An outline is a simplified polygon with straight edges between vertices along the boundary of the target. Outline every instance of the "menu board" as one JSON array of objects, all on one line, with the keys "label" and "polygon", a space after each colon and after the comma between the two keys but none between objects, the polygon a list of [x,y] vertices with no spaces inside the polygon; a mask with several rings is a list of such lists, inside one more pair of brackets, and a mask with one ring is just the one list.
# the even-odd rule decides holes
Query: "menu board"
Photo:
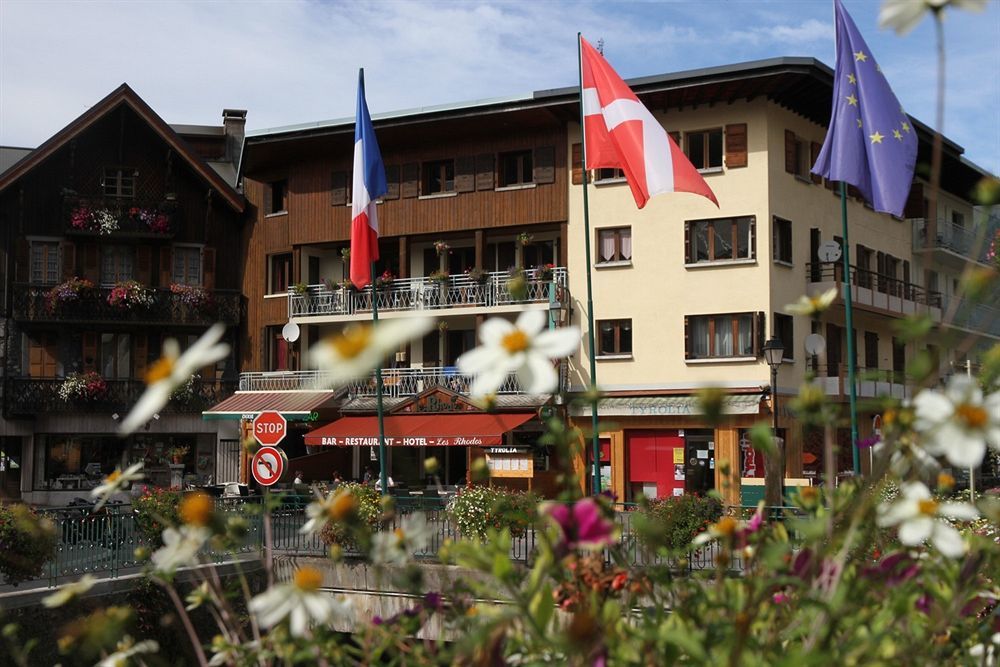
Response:
[{"label": "menu board", "polygon": [[496,477],[504,477],[529,478],[534,476],[534,459],[531,450],[515,450],[511,448],[501,448],[488,448],[486,452],[486,460],[491,476]]}]

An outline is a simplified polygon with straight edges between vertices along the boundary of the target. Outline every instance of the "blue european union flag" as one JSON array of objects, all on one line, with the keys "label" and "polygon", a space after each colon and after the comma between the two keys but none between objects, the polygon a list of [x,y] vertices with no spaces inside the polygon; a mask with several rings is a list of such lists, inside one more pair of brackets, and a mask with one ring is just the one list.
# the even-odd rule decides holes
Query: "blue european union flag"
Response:
[{"label": "blue european union flag", "polygon": [[854,185],[876,210],[901,216],[911,187],[917,152],[917,139],[915,131],[853,21],[839,0],[834,0],[835,8],[837,56],[834,76],[833,105],[829,130],[812,172],[831,180],[842,181]]}]

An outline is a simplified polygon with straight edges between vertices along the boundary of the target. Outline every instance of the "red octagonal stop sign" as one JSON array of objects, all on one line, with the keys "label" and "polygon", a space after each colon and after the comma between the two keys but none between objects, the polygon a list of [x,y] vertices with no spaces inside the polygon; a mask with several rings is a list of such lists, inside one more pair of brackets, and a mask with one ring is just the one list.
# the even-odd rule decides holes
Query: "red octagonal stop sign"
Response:
[{"label": "red octagonal stop sign", "polygon": [[283,440],[287,432],[287,422],[284,416],[275,411],[266,411],[261,413],[253,420],[253,434],[255,438],[261,445],[268,446],[275,446]]}]

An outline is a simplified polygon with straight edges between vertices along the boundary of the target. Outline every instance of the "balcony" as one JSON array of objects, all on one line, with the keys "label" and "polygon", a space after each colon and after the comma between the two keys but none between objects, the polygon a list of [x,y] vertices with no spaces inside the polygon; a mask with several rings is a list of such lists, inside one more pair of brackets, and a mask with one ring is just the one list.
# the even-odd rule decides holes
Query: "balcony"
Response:
[{"label": "balcony", "polygon": [[442,314],[453,309],[478,309],[471,312],[497,312],[520,309],[525,304],[568,304],[567,269],[558,266],[544,277],[539,269],[525,270],[525,293],[516,299],[507,285],[512,278],[508,271],[487,273],[484,281],[475,281],[466,275],[449,276],[441,280],[424,277],[395,279],[388,285],[376,288],[369,287],[363,290],[325,285],[308,285],[301,294],[293,287],[288,291],[289,319],[319,316],[338,316],[345,318],[358,314],[371,314],[373,297],[379,312],[434,311]]},{"label": "balcony", "polygon": [[[855,391],[858,398],[872,398],[886,396],[902,399],[911,398],[911,388],[905,385],[902,373],[885,369],[872,369],[856,367]],[[821,387],[826,395],[839,398],[849,398],[850,388],[848,377],[848,367],[846,363],[834,363],[813,365],[816,376],[812,383]]]},{"label": "balcony", "polygon": [[171,239],[178,227],[176,202],[134,198],[118,198],[84,197],[69,195],[63,199],[64,230],[68,235],[81,236],[112,236],[116,238],[157,239]]},{"label": "balcony", "polygon": [[110,299],[113,287],[83,287],[72,291],[75,296],[58,295],[59,286],[20,284],[13,290],[13,316],[15,320],[42,323],[101,324],[111,322],[145,325],[177,325],[208,326],[219,321],[229,326],[239,325],[244,308],[242,295],[236,291],[223,290],[183,289],[176,291],[165,288],[144,288],[144,300],[149,303],[128,307],[114,305]]},{"label": "balcony", "polygon": [[[929,291],[922,287],[896,278],[856,267],[851,265],[849,278],[853,306],[867,310],[899,317],[904,317],[924,312],[935,322],[940,322],[942,298],[939,292]],[[838,299],[843,299],[842,286],[843,265],[838,262],[807,264],[807,290],[810,295],[836,288],[842,291]]]},{"label": "balcony", "polygon": [[[982,303],[977,303],[969,300],[956,297],[950,297],[945,300],[943,308],[945,315],[944,325],[958,330],[986,335],[995,338],[1000,338],[1000,308]],[[994,299],[993,303],[1000,303]]]},{"label": "balcony", "polygon": [[946,220],[937,220],[935,237],[928,240],[928,228],[931,222],[924,218],[911,219],[913,234],[913,251],[923,253],[935,253],[937,259],[948,265],[959,268],[965,263],[971,261],[987,264],[991,245],[1000,231],[1000,217],[992,216],[984,225],[972,226],[958,225]]},{"label": "balcony", "polygon": [[[84,400],[64,400],[59,393],[65,378],[8,377],[5,384],[5,414],[12,416],[31,416],[48,413],[117,413],[124,416],[138,400],[147,387],[141,380],[105,380],[108,389],[95,398]],[[191,393],[182,400],[173,398],[160,413],[183,413],[198,414],[232,394],[235,389],[235,383],[218,381],[196,381],[191,384]]]}]

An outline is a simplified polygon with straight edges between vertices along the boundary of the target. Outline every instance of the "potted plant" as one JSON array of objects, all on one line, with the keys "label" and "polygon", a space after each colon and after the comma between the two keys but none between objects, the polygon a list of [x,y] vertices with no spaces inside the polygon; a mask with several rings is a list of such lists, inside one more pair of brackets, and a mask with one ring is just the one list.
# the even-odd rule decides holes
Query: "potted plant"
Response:
[{"label": "potted plant", "polygon": [[441,256],[447,253],[450,249],[450,245],[446,241],[442,240],[436,240],[433,245],[438,256]]},{"label": "potted plant", "polygon": [[132,207],[129,211],[129,216],[132,220],[145,226],[153,233],[158,234],[166,234],[170,232],[170,221],[169,216],[158,211],[136,207]]},{"label": "potted plant", "polygon": [[307,296],[308,294],[309,288],[307,284],[303,282],[299,282],[292,285],[292,290],[295,295],[302,296]]},{"label": "potted plant", "polygon": [[466,275],[471,282],[481,285],[487,282],[489,275],[483,268],[476,267],[466,271]]},{"label": "potted plant", "polygon": [[554,276],[555,264],[547,263],[538,266],[535,270],[537,279],[544,281],[551,281]]},{"label": "potted plant", "polygon": [[534,238],[533,234],[526,232],[522,232],[517,235],[517,239],[518,243],[522,246],[526,246],[532,243]]},{"label": "potted plant", "polygon": [[375,287],[379,289],[388,289],[392,284],[395,279],[394,273],[387,269],[375,279]]},{"label": "potted plant", "polygon": [[152,291],[143,286],[142,284],[134,280],[118,282],[112,289],[107,299],[107,303],[111,306],[125,310],[131,310],[144,307],[149,307],[153,305],[154,299]]},{"label": "potted plant", "polygon": [[431,272],[431,273],[428,277],[431,281],[436,282],[442,284],[448,281],[449,277],[449,273],[444,270],[438,269]]},{"label": "potted plant", "polygon": [[73,277],[63,283],[52,288],[46,293],[45,301],[47,309],[51,312],[55,311],[59,306],[69,303],[79,301],[84,293],[94,289],[94,284],[89,280]]},{"label": "potted plant", "polygon": [[181,304],[186,307],[195,310],[203,310],[207,308],[211,305],[212,299],[209,291],[199,286],[195,286],[173,283],[169,287],[170,291]]},{"label": "potted plant", "polygon": [[106,395],[108,387],[106,382],[101,375],[92,371],[81,373],[73,373],[67,376],[59,386],[58,393],[61,400],[68,402],[82,401],[86,402],[98,400]]},{"label": "potted plant", "polygon": [[184,445],[172,447],[168,452],[173,464],[182,464],[184,458],[190,451],[190,447]]}]

